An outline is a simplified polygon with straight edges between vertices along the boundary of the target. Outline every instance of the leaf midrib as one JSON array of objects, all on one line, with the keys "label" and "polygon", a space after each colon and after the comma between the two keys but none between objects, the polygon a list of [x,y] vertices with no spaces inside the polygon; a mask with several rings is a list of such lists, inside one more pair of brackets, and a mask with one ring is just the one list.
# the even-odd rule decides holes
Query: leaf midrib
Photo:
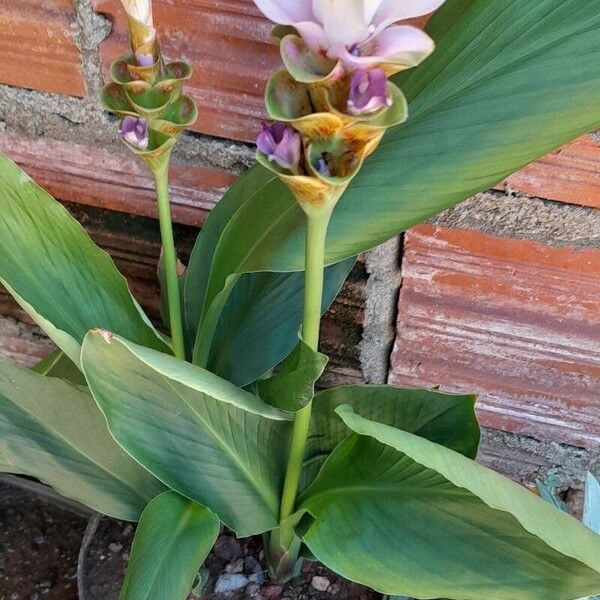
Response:
[{"label": "leaf midrib", "polygon": [[[265,503],[274,516],[277,514],[278,506],[278,499],[276,495],[258,485],[258,477],[255,478],[253,475],[235,453],[222,438],[203,418],[179,390],[175,387],[175,383],[182,384],[169,380],[165,375],[161,374],[162,379],[180,400],[198,420],[206,431],[213,437],[238,468],[250,485]],[[239,407],[235,407],[244,412],[249,412]],[[216,402],[220,402],[215,398],[211,397]],[[205,395],[203,392],[198,393]]]}]

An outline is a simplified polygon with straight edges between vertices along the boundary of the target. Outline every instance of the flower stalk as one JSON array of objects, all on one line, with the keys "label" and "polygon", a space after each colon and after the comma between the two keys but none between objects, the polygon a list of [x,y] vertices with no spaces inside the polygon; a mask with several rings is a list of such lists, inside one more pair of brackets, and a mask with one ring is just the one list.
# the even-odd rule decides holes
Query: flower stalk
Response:
[{"label": "flower stalk", "polygon": [[[420,64],[433,50],[435,44],[422,30],[397,23],[437,8],[444,0],[394,2],[390,0],[374,0],[367,2],[340,0],[254,0],[263,13],[281,26],[273,31],[280,40],[280,51],[285,70],[274,73],[267,84],[265,99],[267,110],[274,123],[264,123],[257,140],[257,161],[278,176],[292,193],[307,217],[307,229],[305,255],[305,287],[302,335],[304,343],[314,351],[318,351],[323,289],[326,232],[333,210],[352,180],[359,172],[365,159],[376,149],[387,129],[403,123],[408,115],[407,100],[389,76]],[[280,505],[279,526],[270,536],[269,553],[271,573],[279,582],[289,579],[297,562],[301,543],[296,533],[299,518],[296,505],[311,421],[312,402],[296,412]]]},{"label": "flower stalk", "polygon": [[179,279],[177,271],[177,257],[174,242],[168,187],[169,164],[172,150],[183,131],[197,119],[197,108],[193,100],[182,93],[184,82],[191,77],[191,67],[183,62],[166,63],[163,59],[153,21],[151,0],[121,0],[128,17],[131,51],[124,54],[111,65],[110,73],[112,81],[103,88],[101,100],[105,108],[121,118],[119,134],[128,149],[139,157],[151,171],[155,182],[162,243],[162,250],[169,308],[169,322],[174,354],[182,360],[186,359],[181,309]]},{"label": "flower stalk", "polygon": [[[295,521],[291,518],[294,513],[311,421],[312,401],[295,414],[291,442],[280,507],[279,528],[272,533],[269,547],[272,576],[278,580],[287,580],[293,573],[294,567],[298,559],[300,544],[295,532]],[[326,236],[331,214],[331,210],[323,210],[307,214],[307,231],[305,247],[304,306],[303,312],[302,337],[305,343],[314,351],[318,351],[324,278]]]},{"label": "flower stalk", "polygon": [[166,282],[169,313],[169,321],[174,355],[182,360],[186,359],[180,294],[179,277],[177,270],[177,256],[174,241],[168,186],[168,164],[166,160],[164,165],[153,169],[153,174],[155,182],[162,244],[162,253]]}]

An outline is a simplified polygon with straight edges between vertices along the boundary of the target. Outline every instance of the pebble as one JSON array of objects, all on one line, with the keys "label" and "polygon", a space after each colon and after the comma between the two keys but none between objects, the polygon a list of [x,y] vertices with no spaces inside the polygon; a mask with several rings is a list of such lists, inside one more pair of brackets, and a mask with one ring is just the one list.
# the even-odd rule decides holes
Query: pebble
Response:
[{"label": "pebble", "polygon": [[217,593],[228,593],[236,591],[246,587],[249,583],[248,578],[241,574],[226,574],[220,576],[217,581],[214,590]]},{"label": "pebble", "polygon": [[108,544],[108,548],[111,553],[116,553],[120,552],[123,548],[123,545],[119,543],[113,543],[115,542]]},{"label": "pebble", "polygon": [[216,556],[230,562],[236,560],[242,556],[243,552],[241,544],[237,540],[237,539],[231,536],[221,536],[217,541],[213,549]]},{"label": "pebble", "polygon": [[261,595],[265,598],[276,598],[280,596],[283,590],[283,586],[279,585],[269,585],[261,589]]},{"label": "pebble", "polygon": [[236,574],[244,572],[244,559],[240,558],[228,564],[225,568],[226,573],[231,574]]},{"label": "pebble", "polygon": [[249,575],[249,580],[257,584],[262,585],[265,581],[265,576],[264,572],[260,571],[259,572],[251,573],[253,574]]},{"label": "pebble", "polygon": [[247,556],[244,560],[244,568],[245,572],[252,573],[257,573],[262,571],[260,564],[251,556]]},{"label": "pebble", "polygon": [[326,577],[318,576],[314,576],[311,582],[311,586],[318,591],[324,592],[328,589],[330,585],[330,581]]}]

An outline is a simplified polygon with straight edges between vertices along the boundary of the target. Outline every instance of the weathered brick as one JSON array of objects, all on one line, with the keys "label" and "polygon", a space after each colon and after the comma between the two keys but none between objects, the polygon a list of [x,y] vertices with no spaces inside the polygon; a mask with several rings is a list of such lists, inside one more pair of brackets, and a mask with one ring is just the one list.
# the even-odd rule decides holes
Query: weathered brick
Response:
[{"label": "weathered brick", "polygon": [[397,337],[392,358],[391,383],[416,387],[441,386],[443,390],[479,393],[479,415],[484,425],[575,445],[595,447],[600,445],[600,250],[550,247],[539,242],[501,238],[468,230],[457,230],[424,225],[408,232],[403,263]]},{"label": "weathered brick", "polygon": [[574,141],[531,164],[508,178],[499,188],[505,190],[509,189],[513,191],[527,195],[574,204],[600,208],[600,142],[589,134]]},{"label": "weathered brick", "polygon": [[85,96],[85,87],[79,54],[72,37],[75,17],[74,5],[71,0],[22,0],[18,2],[0,2],[0,29],[3,33],[0,37],[0,82],[14,86],[75,96]]},{"label": "weathered brick", "polygon": [[[9,133],[0,133],[0,149],[16,162],[38,183],[59,200],[156,218],[156,203],[152,179],[148,172],[138,160],[121,147],[107,147],[54,140],[46,138],[33,139]],[[174,221],[187,224],[200,225],[212,208],[235,179],[229,171],[209,168],[198,165],[184,165],[173,162],[171,170],[171,195]]]},{"label": "weathered brick", "polygon": [[[193,65],[194,74],[186,90],[198,102],[199,114],[194,130],[221,137],[243,140],[254,140],[261,120],[265,116],[263,96],[265,84],[269,76],[280,63],[277,46],[270,36],[272,26],[258,11],[251,0],[223,0],[217,3],[204,0],[190,0],[184,3],[158,0],[154,3],[154,15],[159,31],[165,56],[173,60],[185,59]],[[101,46],[101,56],[107,78],[109,64],[126,50],[128,44],[126,26],[121,5],[117,0],[94,0],[95,9],[108,16],[114,23],[113,32]]]}]

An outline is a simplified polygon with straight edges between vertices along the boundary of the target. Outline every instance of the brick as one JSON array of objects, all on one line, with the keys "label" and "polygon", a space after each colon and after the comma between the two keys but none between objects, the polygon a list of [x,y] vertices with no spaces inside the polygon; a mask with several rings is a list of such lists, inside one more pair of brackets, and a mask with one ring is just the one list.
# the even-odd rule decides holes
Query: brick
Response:
[{"label": "brick", "polygon": [[71,0],[22,0],[18,2],[0,2],[0,29],[2,33],[0,40],[0,82],[14,86],[81,97],[85,95],[85,87],[79,54],[72,37],[75,18],[74,4]]},{"label": "brick", "polygon": [[476,232],[424,225],[407,232],[396,341],[391,363],[390,383],[414,387],[440,386],[446,391],[479,393],[478,413],[483,424],[495,428],[585,447],[600,447],[600,254],[600,249],[579,249],[551,247],[538,242],[501,238]]},{"label": "brick", "polygon": [[[190,0],[184,3],[158,0],[153,3],[155,22],[159,28],[164,56],[172,60],[185,59],[193,65],[194,74],[186,90],[198,102],[199,116],[193,130],[221,137],[249,141],[255,139],[261,119],[265,117],[263,94],[267,78],[280,64],[278,49],[270,34],[272,26],[258,11],[251,0],[222,0],[218,2],[203,0]],[[101,54],[105,75],[108,80],[108,67],[128,46],[126,25],[120,3],[116,0],[93,0],[96,10],[107,15],[113,22],[113,33],[101,44]]]},{"label": "brick", "polygon": [[[119,146],[107,147],[75,143],[44,138],[33,139],[9,133],[0,133],[0,151],[4,151],[28,173],[32,178],[57,199],[64,201],[114,210],[142,216],[156,217],[156,204],[151,176],[137,159]],[[174,222],[201,225],[208,213],[235,179],[229,171],[208,168],[198,165],[184,165],[174,162],[171,171],[171,194]]]},{"label": "brick", "polygon": [[15,320],[9,317],[0,316],[0,355],[10,358],[29,368],[53,351],[54,347],[51,341],[42,334],[38,328]]},{"label": "brick", "polygon": [[590,135],[580,138],[542,158],[509,177],[498,189],[509,190],[531,196],[585,206],[600,208],[600,143]]}]

